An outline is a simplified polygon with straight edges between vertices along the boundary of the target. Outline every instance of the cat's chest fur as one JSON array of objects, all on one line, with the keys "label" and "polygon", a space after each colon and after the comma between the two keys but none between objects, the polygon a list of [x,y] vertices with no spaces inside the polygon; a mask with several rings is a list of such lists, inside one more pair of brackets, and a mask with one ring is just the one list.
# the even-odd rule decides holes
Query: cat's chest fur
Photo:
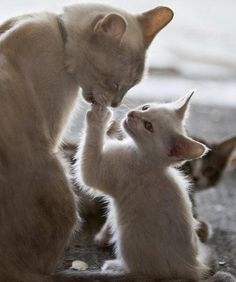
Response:
[{"label": "cat's chest fur", "polygon": [[[28,109],[32,109],[34,115],[31,114],[30,118],[31,126],[35,128],[42,128],[41,133],[46,130],[51,142],[55,145],[60,141],[61,134],[77,96],[78,86],[66,71],[65,66],[65,62],[64,45],[56,15],[45,13],[41,13],[30,17],[24,16],[12,23],[12,28],[1,35],[0,48],[0,53],[4,56],[4,60],[0,60],[1,65],[4,64],[3,72],[12,74],[8,77],[4,76],[1,70],[1,85],[6,85],[2,92],[8,92],[12,94],[5,98],[9,100],[6,102],[14,107],[21,108],[21,115],[16,116],[8,120],[8,126],[14,126],[17,120],[23,119],[20,124],[26,124],[25,120],[29,121],[29,116]],[[16,91],[13,92],[10,85],[14,85]],[[34,143],[39,141],[35,138]],[[17,103],[14,104],[13,99],[15,102],[17,98]],[[26,116],[24,121],[23,116]]]},{"label": "cat's chest fur", "polygon": [[[133,269],[139,269],[141,265],[144,273],[150,271],[159,275],[167,275],[172,272],[175,273],[179,267],[171,262],[169,258],[175,258],[178,262],[180,253],[184,264],[189,260],[192,264],[196,263],[194,256],[197,247],[196,242],[196,236],[194,232],[194,221],[192,216],[191,205],[187,192],[188,184],[179,172],[172,167],[164,171],[136,176],[136,183],[130,183],[130,187],[125,187],[119,196],[113,198],[111,202],[110,216],[113,218],[113,242],[116,242],[116,249],[118,254],[122,253],[125,260],[129,262],[128,268]],[[132,172],[129,179],[134,180]],[[129,260],[131,254],[136,255]],[[159,273],[158,267],[163,270]]]},{"label": "cat's chest fur", "polygon": [[[166,232],[164,225],[168,229],[175,226],[175,223],[180,225],[183,224],[183,229],[187,220],[186,228],[190,231],[190,227],[193,227],[193,223],[191,219],[191,203],[188,194],[188,183],[176,169],[172,168],[168,168],[160,173],[156,171],[143,171],[143,174],[132,172],[128,174],[129,178],[123,178],[121,185],[126,185],[124,189],[117,194],[113,200],[112,212],[117,220],[116,224],[123,226],[125,230],[127,225],[129,229],[146,228],[154,235],[161,230]],[[132,225],[136,225],[132,228],[130,226]],[[161,227],[159,231],[158,225]]]}]

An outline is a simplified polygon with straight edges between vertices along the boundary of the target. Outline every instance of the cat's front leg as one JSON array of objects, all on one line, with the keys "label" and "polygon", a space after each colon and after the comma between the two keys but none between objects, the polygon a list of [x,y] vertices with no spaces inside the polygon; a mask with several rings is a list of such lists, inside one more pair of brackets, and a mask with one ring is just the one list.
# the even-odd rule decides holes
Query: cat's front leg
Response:
[{"label": "cat's front leg", "polygon": [[104,138],[107,124],[111,116],[111,112],[108,108],[95,104],[97,105],[92,105],[91,110],[87,111],[86,122],[86,127],[84,133],[83,140],[78,153],[79,155],[77,159],[80,161],[78,165],[79,171],[78,175],[81,177],[80,181],[86,185],[92,187],[97,188],[101,187],[103,171],[106,166],[102,165],[103,161],[103,154]]},{"label": "cat's front leg", "polygon": [[107,135],[108,136],[113,139],[121,140],[125,139],[126,135],[124,131],[123,131],[120,123],[119,123],[115,120],[111,120],[106,133]]},{"label": "cat's front leg", "polygon": [[85,137],[84,144],[89,150],[91,146],[97,147],[98,151],[101,151],[103,147],[104,143],[105,132],[107,128],[107,125],[111,117],[111,111],[107,108],[103,106],[97,105],[99,104],[94,104],[95,105],[92,105],[90,111],[89,109],[86,115],[86,124]]},{"label": "cat's front leg", "polygon": [[98,126],[101,128],[105,129],[109,120],[110,120],[112,114],[110,110],[106,107],[98,104],[92,104],[91,109],[87,111],[86,118],[88,128],[89,127],[94,127]]},{"label": "cat's front leg", "polygon": [[97,105],[99,104],[95,104],[91,106],[91,110],[88,111],[86,117],[86,127],[84,147],[84,151],[88,153],[91,152],[91,156],[96,159],[101,157],[102,152],[104,144],[105,133],[107,126],[109,119],[110,121],[111,115],[111,111],[107,108],[103,106]]},{"label": "cat's front leg", "polygon": [[109,273],[128,273],[128,269],[127,268],[121,260],[115,259],[113,260],[109,260],[105,261],[105,262],[102,267],[102,272]]}]

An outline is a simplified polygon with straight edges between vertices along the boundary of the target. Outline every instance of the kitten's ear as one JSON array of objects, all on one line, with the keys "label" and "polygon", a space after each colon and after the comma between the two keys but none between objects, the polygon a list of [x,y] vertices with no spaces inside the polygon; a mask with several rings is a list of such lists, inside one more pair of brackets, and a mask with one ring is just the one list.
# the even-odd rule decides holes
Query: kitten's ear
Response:
[{"label": "kitten's ear", "polygon": [[231,137],[233,138],[228,139],[221,143],[217,145],[215,149],[219,152],[222,157],[223,158],[227,161],[229,158],[231,154],[236,147],[236,137]]},{"label": "kitten's ear", "polygon": [[142,29],[144,38],[144,43],[146,48],[148,47],[158,32],[166,26],[172,19],[174,15],[173,11],[170,8],[166,7],[157,7],[153,9],[145,12],[141,14],[138,18],[138,19],[141,24]]},{"label": "kitten's ear", "polygon": [[169,148],[168,155],[170,157],[172,157],[179,161],[184,160],[190,160],[195,159],[201,157],[209,151],[209,150],[205,145],[186,136],[180,135],[176,135],[172,140]]},{"label": "kitten's ear", "polygon": [[174,101],[174,106],[177,117],[182,120],[183,118],[184,120],[185,114],[186,114],[189,107],[189,103],[194,93],[194,91],[190,91],[192,92],[181,98],[175,102]]},{"label": "kitten's ear", "polygon": [[115,13],[112,13],[105,16],[97,22],[96,26],[95,24],[94,32],[101,32],[104,34],[105,34],[118,41],[120,41],[125,32],[127,27],[127,23],[125,19],[125,18],[120,15]]}]

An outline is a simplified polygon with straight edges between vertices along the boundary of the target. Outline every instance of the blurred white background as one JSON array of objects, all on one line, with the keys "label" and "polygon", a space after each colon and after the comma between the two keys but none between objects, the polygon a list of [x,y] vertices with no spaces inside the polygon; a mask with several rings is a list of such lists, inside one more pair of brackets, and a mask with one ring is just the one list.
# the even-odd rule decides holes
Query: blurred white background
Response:
[{"label": "blurred white background", "polygon": [[[206,0],[202,1],[190,0],[164,0],[160,1],[150,0],[141,1],[131,0],[93,0],[93,2],[107,3],[121,7],[135,13],[144,11],[158,5],[166,5],[172,8],[175,13],[174,19],[170,25],[157,36],[148,53],[148,64],[152,70],[146,79],[138,86],[131,90],[131,99],[133,94],[145,96],[147,99],[164,98],[168,99],[169,97],[178,96],[193,88],[198,89],[197,94],[194,98],[196,102],[217,105],[236,106],[236,19],[235,15],[236,9],[236,0]],[[5,1],[1,0],[0,5],[0,22],[12,16],[33,11],[38,11],[47,10],[55,12],[61,12],[62,6],[72,3],[84,3],[89,1],[53,0],[46,0],[42,1],[36,0],[11,0]]]}]

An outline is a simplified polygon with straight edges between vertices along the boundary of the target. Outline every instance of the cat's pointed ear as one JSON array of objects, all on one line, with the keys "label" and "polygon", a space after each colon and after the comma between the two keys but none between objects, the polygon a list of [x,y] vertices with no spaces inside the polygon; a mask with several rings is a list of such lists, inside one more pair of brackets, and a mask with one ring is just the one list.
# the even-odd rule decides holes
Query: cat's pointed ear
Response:
[{"label": "cat's pointed ear", "polygon": [[112,13],[105,16],[97,22],[96,26],[95,24],[94,32],[100,32],[107,35],[116,40],[119,41],[121,40],[127,28],[127,23],[125,19],[125,18],[120,15],[115,13]]},{"label": "cat's pointed ear", "polygon": [[142,29],[144,38],[144,43],[146,48],[148,47],[158,32],[166,26],[172,19],[174,14],[172,10],[170,8],[166,7],[161,7],[161,6],[145,12],[141,14],[138,18],[138,19],[141,24]]},{"label": "cat's pointed ear", "polygon": [[172,140],[169,147],[168,156],[174,158],[179,161],[184,160],[190,160],[195,159],[201,157],[206,154],[209,150],[205,145],[186,136],[180,135],[176,135]]},{"label": "cat's pointed ear", "polygon": [[189,103],[194,93],[194,91],[191,91],[190,94],[188,94],[185,96],[181,98],[175,102],[174,103],[174,107],[177,117],[182,120],[185,116],[187,112],[189,107]]},{"label": "cat's pointed ear", "polygon": [[226,140],[216,146],[216,150],[219,152],[223,159],[228,160],[231,154],[236,147],[236,137],[232,137],[232,138]]}]

